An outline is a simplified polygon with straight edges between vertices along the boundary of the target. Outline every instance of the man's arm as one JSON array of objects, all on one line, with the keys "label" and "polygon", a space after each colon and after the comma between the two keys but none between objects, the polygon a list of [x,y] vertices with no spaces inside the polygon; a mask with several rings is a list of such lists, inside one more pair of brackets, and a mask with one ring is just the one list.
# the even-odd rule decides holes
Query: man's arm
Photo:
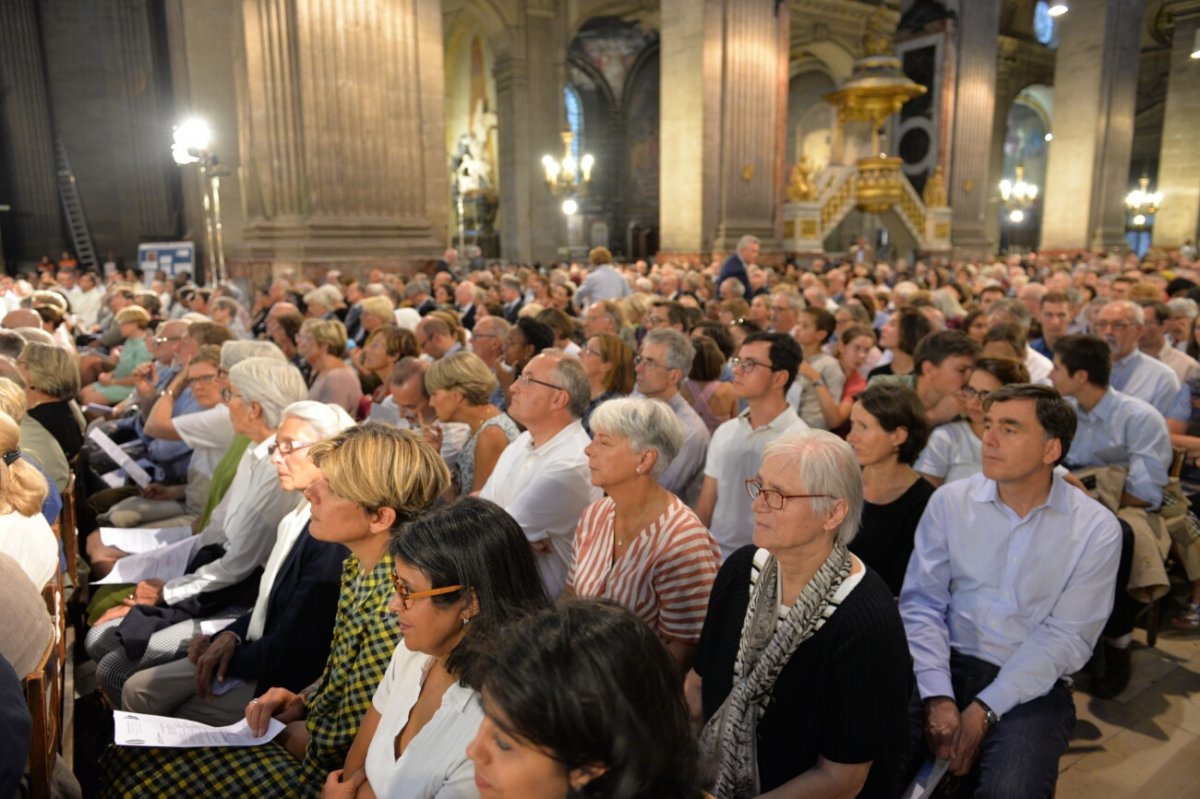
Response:
[{"label": "man's arm", "polygon": [[942,696],[954,697],[949,668],[950,646],[946,618],[951,599],[950,590],[951,577],[944,492],[936,492],[930,500],[917,528],[914,546],[899,599],[899,608],[907,636],[920,698],[925,699]]},{"label": "man's arm", "polygon": [[1163,490],[1169,482],[1169,471],[1173,456],[1168,430],[1164,419],[1156,414],[1131,414],[1124,419],[1125,439],[1129,457],[1129,467],[1125,487],[1126,492],[1138,499],[1147,507],[1156,508],[1161,505]]}]

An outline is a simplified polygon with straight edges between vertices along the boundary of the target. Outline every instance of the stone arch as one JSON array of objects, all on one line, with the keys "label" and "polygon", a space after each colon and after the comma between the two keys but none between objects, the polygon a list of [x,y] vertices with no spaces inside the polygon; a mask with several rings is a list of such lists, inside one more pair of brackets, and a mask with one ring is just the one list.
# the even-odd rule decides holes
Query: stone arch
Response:
[{"label": "stone arch", "polygon": [[799,46],[793,46],[789,62],[789,79],[803,72],[821,68],[836,85],[851,77],[855,57],[851,52],[835,41],[812,41]]}]

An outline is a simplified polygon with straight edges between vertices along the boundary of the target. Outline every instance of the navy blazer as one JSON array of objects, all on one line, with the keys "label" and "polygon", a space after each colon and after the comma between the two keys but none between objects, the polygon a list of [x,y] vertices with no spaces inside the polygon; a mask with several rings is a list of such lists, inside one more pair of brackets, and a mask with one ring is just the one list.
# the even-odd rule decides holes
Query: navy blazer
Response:
[{"label": "navy blazer", "polygon": [[236,648],[228,668],[228,675],[246,680],[257,680],[255,694],[260,695],[272,687],[282,687],[297,692],[314,682],[323,671],[329,652],[341,585],[343,563],[349,552],[343,545],[313,539],[306,524],[281,566],[271,587],[263,636],[255,641],[246,641],[252,611],[245,613],[226,629],[238,635],[244,643]]},{"label": "navy blazer", "polygon": [[716,284],[719,292],[721,284],[727,279],[731,277],[736,278],[743,284],[743,295],[748,299],[751,294],[751,289],[748,276],[747,271],[739,255],[735,252],[723,264]]}]

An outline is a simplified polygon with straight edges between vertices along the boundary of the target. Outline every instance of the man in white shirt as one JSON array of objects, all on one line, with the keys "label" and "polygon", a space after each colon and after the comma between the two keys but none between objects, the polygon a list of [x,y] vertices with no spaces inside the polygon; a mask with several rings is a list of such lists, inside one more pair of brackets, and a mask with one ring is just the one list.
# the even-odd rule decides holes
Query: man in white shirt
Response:
[{"label": "man in white shirt", "polygon": [[659,478],[660,485],[675,494],[690,507],[694,507],[699,496],[704,477],[704,469],[710,438],[707,427],[693,407],[679,394],[678,385],[690,373],[695,350],[690,340],[682,333],[669,328],[651,330],[641,343],[641,353],[635,360],[637,394],[663,402],[668,405],[683,424],[686,431],[683,446]]},{"label": "man in white shirt", "polygon": [[1128,300],[1115,300],[1104,305],[1098,313],[1093,325],[1096,334],[1105,340],[1113,354],[1111,385],[1117,390],[1148,402],[1169,420],[1187,422],[1190,416],[1190,394],[1184,389],[1175,373],[1169,366],[1141,352],[1137,347],[1143,332],[1145,314],[1141,306]]},{"label": "man in white shirt", "polygon": [[752,541],[754,524],[751,502],[744,482],[756,476],[765,446],[794,428],[807,429],[786,399],[786,392],[794,381],[802,356],[799,346],[789,334],[775,332],[761,332],[748,335],[732,362],[734,375],[732,385],[737,396],[748,403],[747,410],[716,428],[709,446],[704,480],[696,508],[700,520],[710,529],[720,545],[723,558]]},{"label": "man in white shirt", "polygon": [[521,526],[534,549],[536,563],[550,598],[557,598],[563,591],[572,554],[574,533],[583,508],[602,497],[602,491],[593,485],[584,448],[591,442],[580,421],[590,401],[590,384],[578,360],[556,350],[545,351],[531,359],[513,385],[508,414],[527,429],[505,449],[479,496],[503,506]]},{"label": "man in white shirt", "polygon": [[913,659],[917,688],[910,710],[909,778],[931,756],[950,760],[950,772],[968,778],[959,788],[964,795],[1018,797],[1051,795],[1075,719],[1074,704],[1066,678],[1086,664],[1112,608],[1121,546],[1120,526],[1112,513],[1052,472],[1070,447],[1076,427],[1075,414],[1053,388],[1026,384],[1002,387],[985,401],[984,473],[944,485],[933,495],[920,522],[899,603]]},{"label": "man in white shirt", "polygon": [[103,304],[104,294],[103,289],[98,286],[96,275],[91,272],[84,272],[78,277],[74,286],[66,292],[78,327],[82,330],[90,330],[97,325],[100,311]]},{"label": "man in white shirt", "polygon": [[[1019,300],[1009,299],[995,302],[988,311],[988,323],[990,328],[1000,322],[1011,322],[1021,327],[1027,340],[1032,322],[1032,317],[1027,307]],[[1030,374],[1031,382],[1049,386],[1049,374],[1053,366],[1052,360],[1026,344],[1023,361]]]}]

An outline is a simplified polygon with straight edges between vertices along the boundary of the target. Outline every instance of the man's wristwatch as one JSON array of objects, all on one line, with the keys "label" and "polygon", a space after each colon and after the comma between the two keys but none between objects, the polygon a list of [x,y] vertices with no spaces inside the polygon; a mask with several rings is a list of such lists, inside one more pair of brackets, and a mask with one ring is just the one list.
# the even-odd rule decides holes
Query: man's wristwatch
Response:
[{"label": "man's wristwatch", "polygon": [[999,719],[998,715],[979,698],[975,698],[973,701],[981,707],[985,714],[985,724],[988,729],[992,728],[998,723]]}]

